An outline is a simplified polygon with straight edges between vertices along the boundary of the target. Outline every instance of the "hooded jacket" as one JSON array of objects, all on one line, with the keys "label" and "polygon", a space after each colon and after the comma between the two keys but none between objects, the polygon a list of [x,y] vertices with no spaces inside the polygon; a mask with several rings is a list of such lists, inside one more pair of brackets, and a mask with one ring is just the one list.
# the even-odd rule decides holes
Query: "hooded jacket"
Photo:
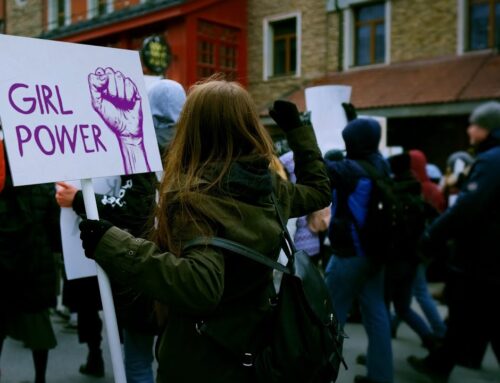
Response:
[{"label": "hooded jacket", "polygon": [[[210,246],[193,247],[183,252],[158,248],[154,243],[134,237],[114,226],[106,232],[96,248],[95,258],[113,280],[126,284],[137,291],[141,291],[169,307],[168,321],[157,346],[159,364],[157,382],[187,382],[204,381],[210,383],[240,382],[245,383],[256,382],[252,368],[243,367],[241,361],[205,335],[196,331],[202,321],[210,317],[209,329],[216,329],[228,348],[245,352],[260,339],[263,332],[259,331],[270,311],[269,293],[274,290],[271,269],[224,250]],[[198,217],[205,217],[215,235],[239,242],[276,260],[281,247],[281,228],[270,194],[274,190],[284,219],[301,216],[330,204],[329,180],[312,130],[304,127],[292,130],[287,135],[288,141],[296,157],[297,184],[286,181],[270,170],[267,162],[248,158],[234,163],[221,188],[209,194],[197,195],[201,200],[197,207]],[[186,216],[175,203],[169,210],[169,217],[175,229],[173,235],[179,249],[190,240],[202,235],[196,217]],[[218,172],[215,164],[203,174],[207,180]]]},{"label": "hooded jacket", "polygon": [[[325,160],[331,181],[332,191],[332,217],[329,232],[329,238],[336,255],[341,256],[364,256],[356,226],[363,227],[366,219],[369,201],[373,185],[366,172],[357,161],[360,160],[368,162],[383,176],[390,176],[389,166],[380,153],[378,149],[381,136],[381,128],[377,120],[365,118],[358,118],[348,123],[342,132],[343,137],[346,147],[346,158],[340,161]],[[355,218],[358,224],[352,223]]]},{"label": "hooded jacket", "polygon": [[175,133],[175,125],[179,118],[183,106],[186,99],[186,94],[182,85],[175,81],[167,79],[163,79],[158,82],[149,90],[148,95],[156,136],[162,154],[172,140]]},{"label": "hooded jacket", "polygon": [[410,150],[409,153],[411,161],[411,168],[416,178],[421,183],[422,193],[425,201],[440,213],[444,211],[446,207],[446,202],[443,194],[435,183],[432,182],[428,176],[426,168],[427,162],[425,154],[419,150]]},{"label": "hooded jacket", "polygon": [[500,238],[500,178],[498,172],[500,165],[500,128],[491,131],[488,137],[477,148],[477,157],[459,193],[456,203],[443,213],[431,226],[427,232],[427,237],[430,243],[439,244],[451,240],[455,241],[455,251],[451,262],[454,269],[481,280],[500,285],[500,258],[498,254],[498,238]]}]

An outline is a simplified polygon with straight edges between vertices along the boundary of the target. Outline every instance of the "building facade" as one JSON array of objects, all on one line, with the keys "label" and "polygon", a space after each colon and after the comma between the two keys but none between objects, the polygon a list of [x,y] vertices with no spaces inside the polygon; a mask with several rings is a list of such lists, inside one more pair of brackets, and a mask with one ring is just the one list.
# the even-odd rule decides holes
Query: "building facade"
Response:
[{"label": "building facade", "polygon": [[16,35],[31,36],[62,41],[134,50],[141,50],[146,41],[150,41],[153,36],[165,46],[153,45],[153,51],[160,51],[160,55],[166,61],[164,70],[157,66],[144,65],[144,73],[164,76],[181,82],[186,88],[197,81],[214,73],[224,73],[227,78],[247,84],[247,23],[246,0],[48,0],[17,0],[6,2],[6,33]]},{"label": "building facade", "polygon": [[[388,120],[388,144],[424,150],[432,161],[443,167],[446,155],[455,150],[464,149],[467,145],[465,129],[469,112],[482,101],[500,99],[500,0],[8,0],[0,0],[0,28],[4,33],[128,49],[138,50],[154,35],[166,41],[166,66],[159,74],[178,81],[186,87],[213,73],[222,72],[245,85],[253,96],[265,122],[272,123],[267,114],[268,108],[276,98],[287,98],[297,103],[301,110],[305,110],[304,91],[309,86],[334,84],[351,86],[353,103],[362,114],[385,116]],[[144,72],[152,75],[150,67],[144,64]]]},{"label": "building facade", "polygon": [[257,103],[265,120],[268,108],[275,98],[287,98],[297,103],[300,109],[305,110],[304,88],[318,85],[348,85],[352,87],[352,101],[362,114],[385,116],[388,120],[388,145],[423,149],[432,161],[444,167],[446,156],[452,152],[467,147],[466,127],[468,114],[478,104],[487,100],[500,99],[500,58],[498,54],[500,43],[500,0],[297,0],[272,2],[265,0],[253,0],[248,3],[249,25],[249,88]]}]

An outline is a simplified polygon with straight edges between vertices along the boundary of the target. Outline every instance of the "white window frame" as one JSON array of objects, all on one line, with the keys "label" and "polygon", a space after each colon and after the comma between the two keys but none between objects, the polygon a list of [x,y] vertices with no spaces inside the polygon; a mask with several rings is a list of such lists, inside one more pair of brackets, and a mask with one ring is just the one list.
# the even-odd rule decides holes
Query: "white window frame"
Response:
[{"label": "white window frame", "polygon": [[468,0],[457,0],[457,55],[462,55],[470,53],[484,52],[491,51],[491,48],[487,48],[480,50],[468,50],[470,44],[468,40],[469,38],[469,13]]},{"label": "white window frame", "polygon": [[[343,33],[343,43],[344,47],[343,52],[343,69],[346,70],[358,67],[355,63],[355,17],[352,6],[355,5],[367,5],[371,3],[376,3],[381,1],[372,0],[370,1],[362,0],[343,1],[347,6],[343,11],[344,28]],[[391,53],[391,15],[392,13],[390,0],[385,0],[384,5],[384,13],[385,21],[384,19],[385,31],[385,52],[384,63],[379,63],[368,65],[366,66],[377,66],[390,64],[391,60],[390,51]]]},{"label": "white window frame", "polygon": [[296,69],[293,77],[301,77],[301,12],[292,12],[284,14],[267,17],[263,19],[263,80],[266,81],[273,76],[273,32],[271,27],[271,23],[282,20],[293,18],[296,20]]},{"label": "white window frame", "polygon": [[[52,30],[61,27],[56,25],[55,21],[57,20],[57,0],[49,0],[48,5],[48,15],[47,13],[48,21],[48,30]],[[65,0],[65,17],[64,26],[71,25],[71,0]]]},{"label": "white window frame", "polygon": [[[87,19],[91,19],[97,16],[97,10],[98,0],[87,0]],[[106,0],[106,14],[113,12],[114,8],[114,1],[112,0]]]},{"label": "white window frame", "polygon": [[457,55],[463,55],[466,51],[466,45],[468,29],[467,23],[468,17],[468,0],[457,0]]}]

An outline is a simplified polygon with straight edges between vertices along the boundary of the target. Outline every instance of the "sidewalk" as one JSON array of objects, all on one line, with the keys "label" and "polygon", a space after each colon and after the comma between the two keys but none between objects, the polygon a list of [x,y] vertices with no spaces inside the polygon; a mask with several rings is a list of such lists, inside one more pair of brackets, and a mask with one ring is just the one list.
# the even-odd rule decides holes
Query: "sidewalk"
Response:
[{"label": "sidewalk", "polygon": [[[86,346],[78,343],[76,330],[68,330],[58,316],[54,315],[52,318],[58,342],[58,346],[49,353],[49,360],[47,374],[47,383],[110,383],[114,382],[109,352],[105,335],[103,343],[106,373],[105,378],[95,378],[84,376],[78,372],[79,365],[85,362],[87,351]],[[406,361],[407,356],[412,355],[423,356],[427,353],[420,345],[418,338],[409,328],[406,324],[402,323],[398,331],[398,337],[392,341],[393,348],[395,377],[394,383],[426,383],[431,382],[423,376],[413,371]],[[34,374],[30,350],[23,348],[21,343],[8,339],[5,342],[0,361],[1,376],[0,383],[32,383]],[[337,383],[352,383],[356,374],[366,375],[365,367],[355,363],[356,356],[366,352],[367,340],[363,327],[359,324],[348,324],[345,330],[349,337],[344,343],[344,353],[349,369],[348,371],[341,370]],[[475,371],[460,367],[455,368],[451,377],[449,383],[500,383],[500,369],[490,348],[483,362],[483,370]],[[440,305],[440,311],[444,314],[444,307]]]}]

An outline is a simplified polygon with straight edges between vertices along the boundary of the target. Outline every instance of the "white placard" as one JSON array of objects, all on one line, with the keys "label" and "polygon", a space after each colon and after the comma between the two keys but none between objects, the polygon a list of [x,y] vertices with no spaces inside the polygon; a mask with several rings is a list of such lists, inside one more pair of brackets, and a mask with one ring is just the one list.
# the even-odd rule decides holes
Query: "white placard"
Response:
[{"label": "white placard", "polygon": [[0,35],[0,50],[3,54],[0,63],[0,112],[14,185],[22,185],[156,171],[162,170],[142,69],[138,52],[29,38]]},{"label": "white placard", "polygon": [[[69,280],[87,277],[96,275],[96,265],[94,261],[85,257],[80,236],[80,231],[78,227],[81,220],[72,208],[61,208],[60,224],[61,230],[63,256],[66,275]],[[118,195],[121,185],[121,181],[120,177],[108,177],[104,178],[93,179],[92,182],[95,192],[101,194]],[[81,185],[80,181],[67,181],[70,184],[81,190]]]},{"label": "white placard", "polygon": [[337,149],[342,150],[346,148],[341,133],[347,123],[347,121],[344,110],[341,105],[344,102],[349,103],[351,95],[351,86],[329,85],[306,88],[305,92],[306,109],[311,112],[311,119],[316,135],[319,147],[323,154],[332,149]]}]

